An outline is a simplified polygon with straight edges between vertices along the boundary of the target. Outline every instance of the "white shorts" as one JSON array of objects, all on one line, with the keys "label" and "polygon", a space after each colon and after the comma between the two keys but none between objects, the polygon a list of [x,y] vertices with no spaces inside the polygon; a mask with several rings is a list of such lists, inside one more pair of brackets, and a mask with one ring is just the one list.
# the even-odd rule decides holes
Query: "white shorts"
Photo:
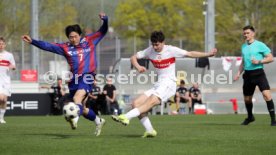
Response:
[{"label": "white shorts", "polygon": [[147,96],[155,95],[156,96],[160,98],[162,102],[163,102],[167,101],[170,97],[175,95],[176,91],[176,83],[175,81],[170,79],[165,79],[167,80],[163,80],[156,82],[158,83],[155,83],[153,88],[150,89],[143,93]]},{"label": "white shorts", "polygon": [[10,84],[8,84],[0,83],[0,94],[3,94],[7,96],[11,96],[11,88]]}]

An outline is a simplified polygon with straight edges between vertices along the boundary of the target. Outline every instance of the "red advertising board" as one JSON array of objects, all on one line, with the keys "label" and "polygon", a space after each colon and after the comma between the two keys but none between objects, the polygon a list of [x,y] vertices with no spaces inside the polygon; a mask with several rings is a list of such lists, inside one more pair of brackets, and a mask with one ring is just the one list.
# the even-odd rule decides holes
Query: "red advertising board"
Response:
[{"label": "red advertising board", "polygon": [[35,70],[21,70],[21,81],[26,82],[37,82],[38,78],[37,71]]}]

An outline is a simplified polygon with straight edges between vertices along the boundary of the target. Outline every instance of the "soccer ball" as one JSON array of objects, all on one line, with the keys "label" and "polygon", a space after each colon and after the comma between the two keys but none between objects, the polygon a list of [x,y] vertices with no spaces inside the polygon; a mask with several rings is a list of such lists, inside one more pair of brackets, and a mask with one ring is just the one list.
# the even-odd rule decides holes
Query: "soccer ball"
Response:
[{"label": "soccer ball", "polygon": [[79,116],[80,110],[78,106],[79,105],[76,105],[75,103],[71,102],[67,103],[69,104],[64,105],[63,110],[63,115],[64,115],[66,119],[71,119],[76,117]]}]

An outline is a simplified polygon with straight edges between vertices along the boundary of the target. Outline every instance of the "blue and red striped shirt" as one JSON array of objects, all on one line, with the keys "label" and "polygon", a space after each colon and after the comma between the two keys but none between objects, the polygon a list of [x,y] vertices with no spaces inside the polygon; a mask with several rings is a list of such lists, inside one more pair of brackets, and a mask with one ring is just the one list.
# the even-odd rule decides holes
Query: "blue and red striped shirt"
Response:
[{"label": "blue and red striped shirt", "polygon": [[76,46],[73,45],[68,42],[62,43],[50,43],[33,39],[31,44],[43,50],[55,53],[61,55],[65,57],[70,67],[70,71],[75,75],[81,75],[89,73],[94,73],[96,69],[97,65],[96,52],[96,46],[99,42],[105,35],[107,33],[108,27],[108,17],[104,15],[103,19],[103,23],[99,30],[97,32],[89,34],[83,38],[80,39],[80,44]]}]

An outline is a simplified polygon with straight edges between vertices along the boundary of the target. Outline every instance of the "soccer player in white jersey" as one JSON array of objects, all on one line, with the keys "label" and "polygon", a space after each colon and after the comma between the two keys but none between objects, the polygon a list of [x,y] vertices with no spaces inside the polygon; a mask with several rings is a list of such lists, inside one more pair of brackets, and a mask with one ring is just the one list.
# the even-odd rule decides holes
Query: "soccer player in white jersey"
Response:
[{"label": "soccer player in white jersey", "polygon": [[3,37],[0,37],[0,124],[3,124],[7,122],[4,119],[4,115],[6,111],[7,101],[7,97],[11,95],[10,84],[11,86],[10,74],[9,70],[15,70],[15,61],[13,56],[12,53],[6,51],[5,49],[6,45],[5,40]]},{"label": "soccer player in white jersey", "polygon": [[176,86],[175,65],[175,61],[177,57],[189,57],[194,58],[209,57],[213,56],[217,53],[217,49],[213,48],[210,52],[206,53],[194,51],[188,51],[169,45],[165,45],[165,38],[164,34],[160,31],[154,31],[151,35],[151,41],[152,45],[146,49],[138,52],[131,57],[131,62],[140,73],[146,72],[146,68],[138,64],[137,59],[145,58],[150,60],[155,68],[158,76],[158,80],[153,87],[142,94],[135,99],[132,104],[133,109],[128,112],[128,113],[117,116],[113,115],[112,119],[123,124],[124,125],[128,125],[131,119],[135,117],[139,117],[140,121],[146,130],[142,137],[154,137],[158,134],[154,129],[146,113],[153,107],[167,100],[175,94]]}]

